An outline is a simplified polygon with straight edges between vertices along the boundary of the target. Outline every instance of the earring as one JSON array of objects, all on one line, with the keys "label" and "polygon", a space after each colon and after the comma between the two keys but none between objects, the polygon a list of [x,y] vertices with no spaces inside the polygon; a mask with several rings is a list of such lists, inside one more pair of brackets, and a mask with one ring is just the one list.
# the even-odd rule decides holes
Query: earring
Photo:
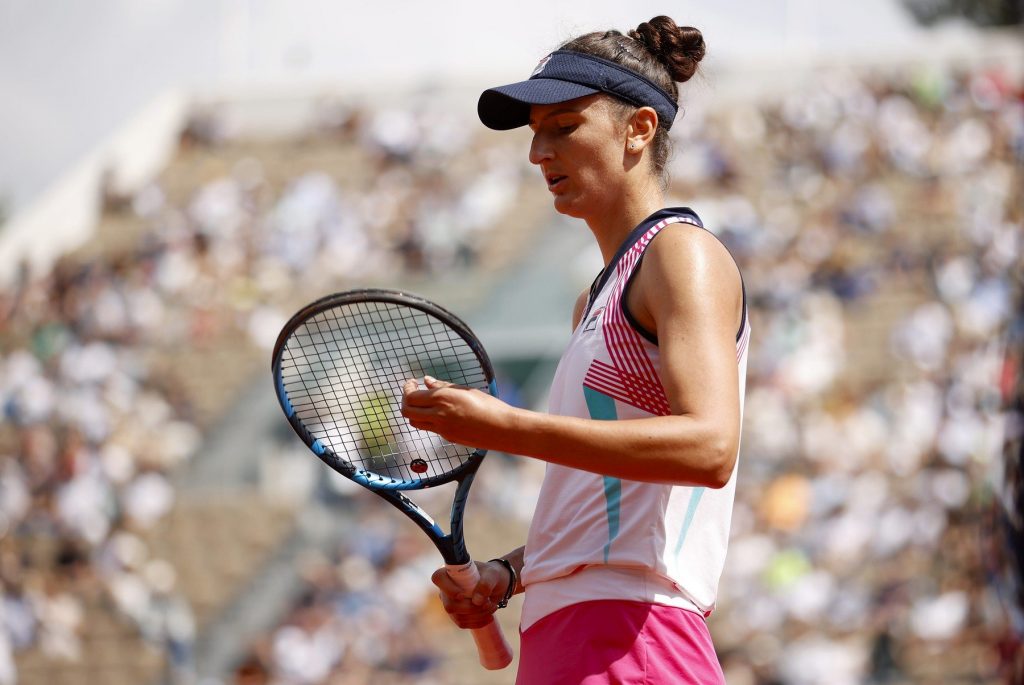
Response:
[{"label": "earring", "polygon": [[636,150],[636,144],[631,142],[629,145],[629,149],[632,153],[633,152]]}]

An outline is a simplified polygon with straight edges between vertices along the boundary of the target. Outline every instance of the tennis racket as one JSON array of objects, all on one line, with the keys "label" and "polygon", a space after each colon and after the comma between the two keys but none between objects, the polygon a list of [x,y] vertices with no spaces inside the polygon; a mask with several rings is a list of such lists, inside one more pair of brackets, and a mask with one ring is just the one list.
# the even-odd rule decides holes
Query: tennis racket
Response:
[{"label": "tennis racket", "polygon": [[[485,450],[450,443],[434,433],[414,429],[401,414],[403,382],[426,375],[496,394],[493,368],[481,345],[465,323],[436,304],[409,294],[390,290],[364,289],[329,295],[301,309],[284,326],[274,348],[272,366],[278,399],[293,429],[326,465],[393,504],[424,531],[444,558],[448,574],[459,587],[469,592],[480,579],[464,543],[463,517],[470,486],[485,455]],[[453,482],[457,483],[451,511],[450,531],[447,535],[431,517],[403,493]],[[506,667],[512,659],[511,649],[494,619],[484,627],[472,630],[482,666],[492,670]]]}]

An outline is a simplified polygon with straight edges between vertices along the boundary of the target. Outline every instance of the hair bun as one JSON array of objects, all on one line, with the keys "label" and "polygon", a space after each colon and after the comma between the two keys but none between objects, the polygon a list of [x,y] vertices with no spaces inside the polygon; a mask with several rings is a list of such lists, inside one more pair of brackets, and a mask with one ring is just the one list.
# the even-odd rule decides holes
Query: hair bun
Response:
[{"label": "hair bun", "polygon": [[641,44],[662,63],[666,66],[672,79],[677,82],[685,82],[693,76],[705,54],[706,47],[701,31],[692,27],[680,27],[669,17],[662,15],[640,24],[635,30],[629,32],[629,36]]}]

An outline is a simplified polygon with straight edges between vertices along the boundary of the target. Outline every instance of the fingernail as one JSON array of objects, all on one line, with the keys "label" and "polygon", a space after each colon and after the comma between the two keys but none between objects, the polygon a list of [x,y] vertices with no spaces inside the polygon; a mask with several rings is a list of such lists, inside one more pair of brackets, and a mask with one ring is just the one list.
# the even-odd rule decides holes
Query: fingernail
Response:
[{"label": "fingernail", "polygon": [[437,379],[429,375],[425,375],[424,377],[424,381],[427,382],[433,382]]}]

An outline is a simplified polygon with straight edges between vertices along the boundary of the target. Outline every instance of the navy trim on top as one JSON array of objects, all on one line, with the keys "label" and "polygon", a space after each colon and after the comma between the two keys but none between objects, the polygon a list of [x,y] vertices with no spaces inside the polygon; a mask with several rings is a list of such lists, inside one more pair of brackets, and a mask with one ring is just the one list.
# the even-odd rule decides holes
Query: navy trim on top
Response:
[{"label": "navy trim on top", "polygon": [[584,320],[589,313],[595,297],[604,287],[621,259],[650,228],[666,218],[674,216],[685,215],[695,220],[702,229],[703,225],[698,215],[692,209],[684,207],[660,209],[640,222],[630,233],[618,249],[609,264],[600,272],[591,287],[583,316]]},{"label": "navy trim on top", "polygon": [[[694,220],[699,228],[708,230],[694,211],[686,207],[661,209],[642,221],[630,234],[617,251],[608,266],[600,272],[591,287],[587,305],[581,321],[588,315],[595,296],[601,291],[620,260],[651,227],[668,217],[684,215]],[[628,293],[634,278],[640,268],[644,255],[641,255],[637,264],[627,279],[620,302],[621,311],[631,326],[643,337],[654,345],[658,345],[657,336],[639,323],[630,311],[627,305]],[[741,280],[742,301],[740,326],[736,336],[736,342],[740,340],[745,330],[747,319],[747,299],[744,280],[739,266],[727,245],[712,233],[708,231],[726,248],[737,267]]]},{"label": "navy trim on top", "polygon": [[[635,268],[628,278],[620,302],[620,307],[624,316],[637,333],[653,344],[657,346],[658,342],[657,336],[639,323],[634,317],[627,305],[627,297],[635,276],[638,272],[644,256],[641,256]],[[737,269],[741,279],[742,302],[741,311],[741,323],[735,338],[738,343],[745,329],[747,318],[747,300],[744,281],[737,263]]]}]

